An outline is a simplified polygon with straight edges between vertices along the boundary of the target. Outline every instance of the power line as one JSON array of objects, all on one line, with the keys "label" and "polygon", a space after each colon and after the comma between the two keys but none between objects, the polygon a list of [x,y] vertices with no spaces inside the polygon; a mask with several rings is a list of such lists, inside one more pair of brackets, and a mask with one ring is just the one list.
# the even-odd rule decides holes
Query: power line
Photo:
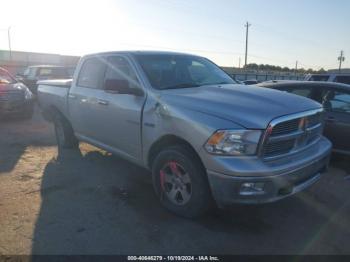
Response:
[{"label": "power line", "polygon": [[10,31],[11,27],[12,26],[8,27],[7,31],[8,35],[8,41],[10,56],[10,61],[12,61],[12,55],[11,42]]},{"label": "power line", "polygon": [[247,61],[248,45],[248,40],[249,28],[251,25],[251,23],[250,25],[247,21],[245,25],[246,29],[246,39],[245,54],[245,68],[247,65]]},{"label": "power line", "polygon": [[339,66],[339,74],[341,71],[342,62],[345,61],[344,53],[343,50],[342,50],[339,57],[338,56]]}]

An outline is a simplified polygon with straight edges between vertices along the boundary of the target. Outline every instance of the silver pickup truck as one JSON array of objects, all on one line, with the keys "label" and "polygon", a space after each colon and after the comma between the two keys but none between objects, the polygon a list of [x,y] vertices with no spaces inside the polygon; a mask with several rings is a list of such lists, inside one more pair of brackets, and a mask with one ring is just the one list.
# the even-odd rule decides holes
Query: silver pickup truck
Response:
[{"label": "silver pickup truck", "polygon": [[38,99],[45,117],[54,122],[58,146],[62,148],[78,148],[78,141],[83,141],[118,155],[151,170],[155,191],[161,202],[166,208],[182,216],[193,217],[204,213],[215,203],[221,207],[234,203],[254,204],[272,202],[294,194],[310,186],[320,178],[320,174],[327,168],[332,144],[322,136],[323,122],[323,111],[321,105],[308,99],[278,91],[251,86],[239,85],[215,64],[203,57],[178,53],[134,51],[102,53],[84,56],[79,62],[72,80],[51,80],[39,82]]}]

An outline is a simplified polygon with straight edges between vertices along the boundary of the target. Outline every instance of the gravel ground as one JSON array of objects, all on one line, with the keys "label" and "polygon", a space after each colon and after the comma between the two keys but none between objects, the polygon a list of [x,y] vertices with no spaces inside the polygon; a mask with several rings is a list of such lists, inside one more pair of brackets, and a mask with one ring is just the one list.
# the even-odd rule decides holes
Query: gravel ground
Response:
[{"label": "gravel ground", "polygon": [[234,206],[225,210],[216,211],[201,219],[191,220],[176,217],[162,208],[154,195],[149,172],[106,152],[82,143],[79,152],[65,151],[58,153],[54,138],[52,126],[44,121],[37,112],[32,120],[0,120],[0,254],[175,254],[350,254],[350,194],[349,159],[338,157],[332,160],[331,168],[321,181],[305,192],[273,204],[257,206]]}]

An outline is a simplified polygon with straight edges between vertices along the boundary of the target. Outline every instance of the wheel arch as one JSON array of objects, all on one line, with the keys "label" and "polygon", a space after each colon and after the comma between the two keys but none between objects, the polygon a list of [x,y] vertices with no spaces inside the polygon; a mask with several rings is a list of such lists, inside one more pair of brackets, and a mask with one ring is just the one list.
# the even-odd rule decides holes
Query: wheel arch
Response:
[{"label": "wheel arch", "polygon": [[187,141],[186,140],[175,135],[165,135],[163,136],[153,143],[148,152],[147,159],[147,165],[151,170],[153,162],[160,151],[164,149],[172,146],[181,145],[186,147],[197,159],[201,164],[204,169],[204,165],[199,155],[191,144]]}]

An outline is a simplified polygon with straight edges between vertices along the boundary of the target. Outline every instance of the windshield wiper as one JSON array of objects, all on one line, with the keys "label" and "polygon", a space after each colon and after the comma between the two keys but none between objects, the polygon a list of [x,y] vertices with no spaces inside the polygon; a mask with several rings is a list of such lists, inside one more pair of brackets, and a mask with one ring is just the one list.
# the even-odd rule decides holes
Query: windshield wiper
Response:
[{"label": "windshield wiper", "polygon": [[182,84],[178,84],[170,86],[168,86],[161,89],[171,89],[184,88],[199,87],[201,86],[195,83],[180,83]]}]

